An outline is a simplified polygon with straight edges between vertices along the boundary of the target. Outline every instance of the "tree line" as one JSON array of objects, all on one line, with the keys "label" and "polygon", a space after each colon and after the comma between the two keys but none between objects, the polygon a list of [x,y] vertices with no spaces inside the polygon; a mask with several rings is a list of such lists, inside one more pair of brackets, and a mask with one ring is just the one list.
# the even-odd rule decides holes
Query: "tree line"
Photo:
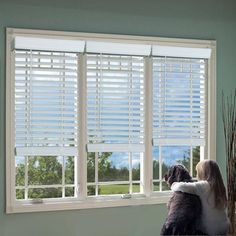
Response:
[{"label": "tree line", "polygon": [[[58,185],[62,184],[63,174],[63,163],[55,156],[35,156],[31,157],[28,157],[28,185]],[[108,157],[112,155],[112,152],[104,152],[99,156],[98,163],[98,171],[99,181],[103,182],[108,181],[125,181],[129,180],[129,169],[125,167],[118,168],[112,164]],[[32,199],[35,198],[55,198],[62,197],[62,187],[55,188],[33,188],[28,190],[28,198]],[[66,157],[65,163],[64,180],[65,184],[74,184],[74,157]],[[95,183],[95,153],[88,153],[87,166],[87,183]],[[19,163],[16,168],[16,186],[25,186],[25,163]],[[200,161],[200,147],[193,148],[193,176],[196,176],[195,166]],[[178,163],[183,164],[186,168],[190,169],[190,153],[186,153],[183,157],[178,160]],[[159,161],[153,159],[153,179],[159,179]],[[133,180],[140,180],[140,164],[132,168],[132,176]],[[74,187],[65,187],[65,196],[74,196]],[[16,189],[16,199],[24,199],[24,189]],[[162,163],[162,178],[170,166],[166,163]],[[95,186],[88,186],[88,195],[95,195]],[[100,187],[98,191],[100,194]]]}]

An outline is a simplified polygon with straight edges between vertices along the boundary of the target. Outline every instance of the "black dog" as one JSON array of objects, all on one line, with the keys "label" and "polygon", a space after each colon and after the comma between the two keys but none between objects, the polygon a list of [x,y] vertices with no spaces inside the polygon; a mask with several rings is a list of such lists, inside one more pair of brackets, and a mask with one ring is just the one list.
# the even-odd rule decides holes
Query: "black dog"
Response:
[{"label": "black dog", "polygon": [[[167,218],[162,228],[161,235],[202,235],[204,234],[197,230],[199,222],[201,215],[201,202],[200,198],[196,195],[180,192],[174,192],[168,204],[168,213]],[[168,172],[165,176],[165,180],[170,187],[173,182],[192,182],[192,179],[189,173],[184,166],[180,165],[175,165],[170,168]]]}]

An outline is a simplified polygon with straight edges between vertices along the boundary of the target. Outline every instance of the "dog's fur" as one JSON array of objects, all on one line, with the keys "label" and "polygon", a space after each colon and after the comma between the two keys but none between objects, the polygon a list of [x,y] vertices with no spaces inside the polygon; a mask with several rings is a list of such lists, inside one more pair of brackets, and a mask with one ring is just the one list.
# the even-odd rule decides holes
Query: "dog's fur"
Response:
[{"label": "dog's fur", "polygon": [[[201,202],[200,198],[196,195],[181,192],[177,191],[179,192],[174,192],[168,204],[168,213],[167,218],[162,228],[161,235],[204,235],[199,231],[197,229],[197,225],[199,224],[199,220],[201,216]],[[192,179],[189,173],[184,166],[180,165],[173,165],[169,170],[167,174],[165,174],[165,180],[170,187],[173,182],[192,182]]]}]

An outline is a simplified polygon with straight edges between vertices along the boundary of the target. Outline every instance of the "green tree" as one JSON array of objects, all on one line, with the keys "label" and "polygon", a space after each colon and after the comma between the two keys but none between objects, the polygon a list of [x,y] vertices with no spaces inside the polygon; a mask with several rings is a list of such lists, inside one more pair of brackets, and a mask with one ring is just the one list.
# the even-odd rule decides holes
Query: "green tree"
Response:
[{"label": "green tree", "polygon": [[132,171],[132,175],[134,182],[136,180],[140,180],[140,164],[138,164],[137,167],[133,167]]},{"label": "green tree", "polygon": [[195,177],[197,176],[196,167],[197,164],[200,160],[200,146],[195,146],[197,147],[193,148],[193,176]]},{"label": "green tree", "polygon": [[[153,179],[159,179],[159,161],[157,160],[153,160]],[[164,178],[164,176],[168,171],[168,170],[170,167],[170,165],[167,165],[167,164],[163,162],[162,165],[162,178]]]},{"label": "green tree", "polygon": [[[35,156],[31,157],[28,157],[28,185],[43,185],[62,184],[62,165],[55,156]],[[62,192],[61,188],[34,188],[28,190],[28,198],[44,198],[61,197]],[[25,176],[25,164],[18,164],[16,171],[16,186],[24,186]],[[22,190],[16,192],[16,199],[20,199],[24,198],[24,191]]]},{"label": "green tree", "polygon": [[[112,166],[111,168],[111,163],[108,159],[112,152],[103,152],[102,155],[99,156],[98,163],[98,172],[99,180],[101,181],[105,181],[104,179],[106,178],[107,174],[111,172]],[[87,155],[87,182],[90,183],[94,183],[95,181],[95,152],[89,152]],[[87,193],[89,196],[94,195],[95,195],[95,186],[88,186]],[[98,193],[100,193],[100,187],[98,190]]]},{"label": "green tree", "polygon": [[[74,157],[72,156],[70,156],[66,158],[65,169],[65,184],[72,184],[76,183],[74,181],[74,167],[75,169],[74,162]],[[74,188],[72,187],[66,187],[65,190],[65,196],[68,197],[73,197],[74,195]]]},{"label": "green tree", "polygon": [[[159,165],[160,165],[158,160],[153,160],[153,179],[155,180],[159,179]],[[170,168],[170,166],[163,162],[162,165],[162,179],[163,179],[165,174],[167,173],[169,168]],[[160,180],[158,181],[162,181],[162,191],[170,190],[170,189],[168,185],[165,181]],[[159,191],[159,187],[160,183],[155,183],[154,189],[156,189],[153,191]]]},{"label": "green tree", "polygon": [[108,158],[111,156],[112,152],[102,152],[98,159],[98,175],[99,181],[108,181],[113,179],[115,170],[112,166],[111,162]]},{"label": "green tree", "polygon": [[[28,175],[29,185],[49,185],[62,184],[62,162],[55,156],[35,156],[28,158]],[[128,180],[129,174],[129,169],[125,167],[119,168],[114,167],[108,157],[111,156],[112,152],[104,152],[99,156],[98,163],[98,169],[99,181],[108,181],[119,180],[121,181]],[[43,198],[62,197],[62,188],[38,188],[36,189],[30,189],[28,193],[30,198]],[[74,157],[66,157],[65,170],[65,184],[74,184]],[[88,153],[87,166],[87,181],[91,183],[95,183],[95,153]],[[16,186],[24,186],[25,176],[25,164],[18,164],[16,170]],[[195,168],[200,159],[200,147],[195,147],[193,150],[193,166],[194,176],[196,176]],[[153,179],[159,179],[159,161],[155,160],[153,162]],[[138,166],[132,169],[133,180],[140,180],[140,163]],[[189,152],[184,155],[183,159],[178,161],[180,163],[187,167],[190,166]],[[66,196],[74,196],[74,189],[71,187],[66,187]],[[168,170],[170,166],[165,163],[162,163],[162,178]],[[17,190],[16,195],[17,199],[24,199],[24,190]],[[95,186],[88,186],[88,195],[95,195]],[[163,190],[166,188],[165,184],[163,182]],[[100,194],[100,188],[98,190]]]},{"label": "green tree", "polygon": [[[197,164],[200,160],[200,146],[197,146],[192,149],[193,153],[192,152],[193,162],[193,177],[196,177],[197,173],[196,172],[196,166]],[[189,170],[190,170],[190,149],[185,155],[184,153],[183,159],[178,160],[178,164],[179,163],[183,165]]]},{"label": "green tree", "polygon": [[[24,186],[25,184],[25,165],[21,163],[17,165],[16,170],[16,186]],[[16,192],[16,198],[19,199],[24,199],[24,190],[20,189],[17,189]]]},{"label": "green tree", "polygon": [[181,164],[187,168],[189,172],[190,170],[190,160],[189,153],[190,155],[189,150],[187,154],[184,153],[183,158],[184,159],[180,159],[177,161],[180,165]]},{"label": "green tree", "polygon": [[[62,164],[57,160],[59,159],[55,156],[43,156],[45,157],[39,156],[35,156],[33,157],[29,157],[28,164],[28,175],[29,185],[49,185],[62,184]],[[60,188],[38,188],[36,189],[30,189],[28,194],[30,199],[31,198],[52,198],[61,197],[62,193],[62,189]]]}]

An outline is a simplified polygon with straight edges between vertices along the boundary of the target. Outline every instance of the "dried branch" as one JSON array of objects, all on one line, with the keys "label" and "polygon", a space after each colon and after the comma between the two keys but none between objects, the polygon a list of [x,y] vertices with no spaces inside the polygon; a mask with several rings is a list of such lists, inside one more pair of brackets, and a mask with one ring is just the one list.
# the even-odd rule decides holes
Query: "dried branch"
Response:
[{"label": "dried branch", "polygon": [[235,179],[236,167],[236,88],[235,91],[233,95],[232,94],[226,98],[225,97],[223,91],[222,94],[222,116],[224,131],[225,142],[226,152],[226,162],[227,180],[227,184],[228,206],[228,215],[231,223],[230,228],[230,234],[234,235],[235,231],[236,233],[235,226],[235,199],[236,201],[235,194],[236,186],[235,182],[236,178]]}]

